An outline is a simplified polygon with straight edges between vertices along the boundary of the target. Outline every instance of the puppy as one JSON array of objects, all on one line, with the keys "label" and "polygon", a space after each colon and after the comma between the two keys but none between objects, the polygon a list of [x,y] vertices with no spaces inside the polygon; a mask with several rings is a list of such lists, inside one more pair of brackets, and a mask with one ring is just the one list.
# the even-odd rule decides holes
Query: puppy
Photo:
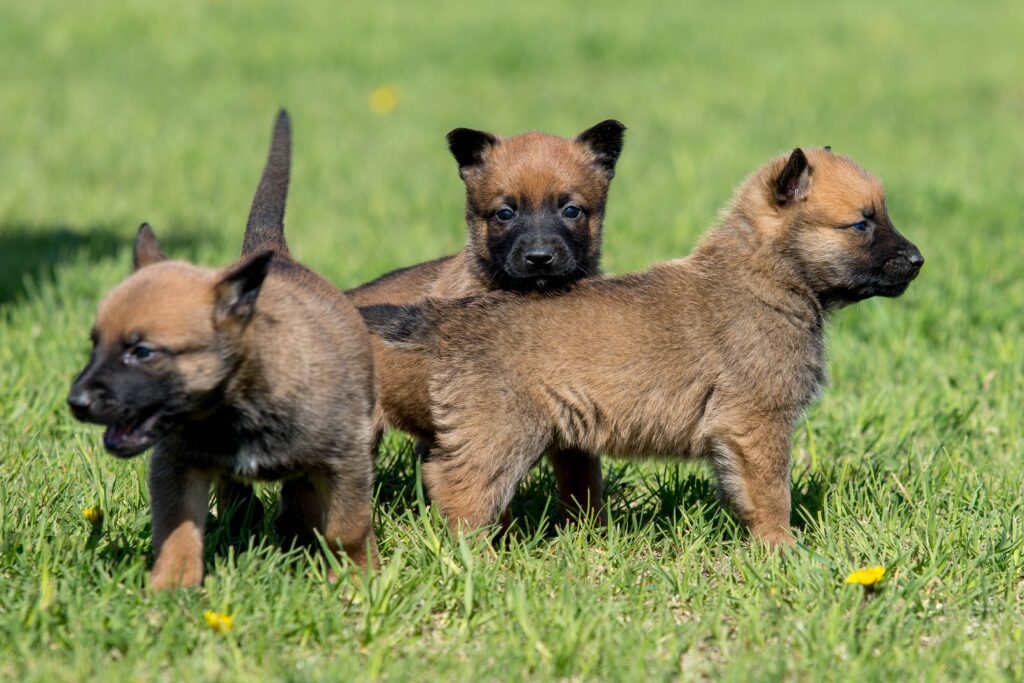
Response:
[{"label": "puppy", "polygon": [[702,457],[712,461],[721,491],[756,537],[771,546],[791,545],[789,470],[791,432],[795,423],[826,382],[823,330],[827,313],[870,296],[899,296],[919,272],[924,260],[917,248],[897,232],[889,217],[881,182],[852,161],[825,148],[794,152],[767,163],[742,184],[722,222],[687,258],[666,263],[639,274],[585,281],[561,297],[512,297],[495,294],[453,302],[432,301],[422,306],[376,307],[363,315],[391,343],[428,350],[431,361],[430,393],[439,442],[422,469],[432,500],[451,520],[473,527],[491,523],[508,502],[518,482],[549,445],[628,457],[659,455],[679,458]]},{"label": "puppy", "polygon": [[[456,298],[497,290],[524,293],[551,293],[564,291],[579,279],[598,274],[603,221],[609,186],[622,148],[625,126],[609,119],[570,139],[534,132],[503,139],[489,133],[461,128],[449,132],[448,142],[466,186],[467,245],[462,253],[392,272],[347,293],[358,307],[382,303],[395,304],[417,302],[427,297]],[[375,340],[374,353],[381,389],[382,425],[397,427],[429,443],[434,439],[435,428],[430,415],[426,365],[422,356],[388,348]],[[600,521],[602,479],[599,459],[572,447],[550,454],[563,505],[570,514],[581,506]]]},{"label": "puppy", "polygon": [[[277,119],[269,157],[251,209],[240,262],[219,271],[166,259],[148,225],[140,228],[134,250],[135,272],[110,292],[100,304],[92,335],[92,357],[73,384],[67,401],[77,419],[105,425],[104,446],[115,456],[129,458],[152,448],[150,486],[155,564],[150,578],[154,589],[200,585],[203,575],[203,539],[211,483],[220,482],[221,495],[248,494],[248,481],[283,480],[278,532],[301,542],[310,542],[319,531],[335,551],[344,550],[359,566],[378,564],[371,511],[373,419],[375,388],[371,342],[357,311],[339,290],[289,257],[282,227],[290,168],[290,135],[288,115],[282,110]],[[220,509],[232,503],[221,498]]]}]

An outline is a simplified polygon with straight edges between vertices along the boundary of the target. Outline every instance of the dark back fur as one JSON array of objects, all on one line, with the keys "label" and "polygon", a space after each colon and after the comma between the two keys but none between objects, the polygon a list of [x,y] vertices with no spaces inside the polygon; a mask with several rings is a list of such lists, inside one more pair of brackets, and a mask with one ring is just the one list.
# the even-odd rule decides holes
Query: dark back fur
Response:
[{"label": "dark back fur", "polygon": [[291,140],[290,119],[287,112],[283,109],[278,112],[273,131],[271,145],[262,175],[252,202],[244,236],[241,254],[246,256],[269,250],[284,254],[288,253],[284,232],[284,216],[290,176],[291,152]]}]

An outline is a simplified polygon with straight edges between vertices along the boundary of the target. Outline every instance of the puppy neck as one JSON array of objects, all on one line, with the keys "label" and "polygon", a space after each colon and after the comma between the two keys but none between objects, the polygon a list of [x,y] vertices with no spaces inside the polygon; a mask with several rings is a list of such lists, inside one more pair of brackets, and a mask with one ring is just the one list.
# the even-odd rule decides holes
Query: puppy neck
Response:
[{"label": "puppy neck", "polygon": [[693,252],[696,259],[718,272],[725,281],[736,282],[754,297],[791,318],[795,317],[810,324],[815,328],[819,327],[826,311],[818,296],[809,285],[796,260],[789,254],[784,240],[764,236],[772,234],[759,228],[754,219],[737,207],[729,211],[723,218],[720,224]]}]

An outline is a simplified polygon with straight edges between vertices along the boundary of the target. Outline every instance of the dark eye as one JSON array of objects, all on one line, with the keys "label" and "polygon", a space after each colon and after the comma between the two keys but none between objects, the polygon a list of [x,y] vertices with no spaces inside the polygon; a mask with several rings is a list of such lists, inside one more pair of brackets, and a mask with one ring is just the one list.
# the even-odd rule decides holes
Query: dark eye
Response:
[{"label": "dark eye", "polygon": [[509,221],[514,217],[515,213],[512,209],[505,207],[496,212],[495,216],[501,221],[505,222]]},{"label": "dark eye", "polygon": [[157,354],[154,348],[142,343],[138,343],[127,351],[124,356],[124,361],[126,364],[136,362],[145,362],[150,360]]},{"label": "dark eye", "polygon": [[866,231],[868,229],[869,225],[868,221],[863,220],[856,223],[850,225],[849,227],[857,231],[862,232]]},{"label": "dark eye", "polygon": [[563,216],[567,218],[572,219],[578,218],[581,214],[581,210],[579,207],[570,205],[565,207],[562,212]]}]

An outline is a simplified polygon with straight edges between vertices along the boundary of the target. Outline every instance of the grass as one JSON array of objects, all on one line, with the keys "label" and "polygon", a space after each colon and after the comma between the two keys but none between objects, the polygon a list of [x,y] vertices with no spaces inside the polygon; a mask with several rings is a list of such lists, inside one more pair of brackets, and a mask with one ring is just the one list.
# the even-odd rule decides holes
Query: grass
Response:
[{"label": "grass", "polygon": [[[476,679],[1024,679],[1024,504],[1022,204],[1024,98],[1018,46],[1024,38],[1024,5],[1018,2],[707,3],[522,2],[495,9],[479,3],[195,2],[155,4],[45,1],[6,5],[0,25],[0,659],[0,680]],[[63,405],[66,388],[87,354],[87,333],[98,298],[129,271],[129,242],[139,221],[150,220],[170,253],[209,264],[226,264],[236,255],[275,109],[284,103],[292,111],[296,139],[288,232],[296,255],[343,287],[460,248],[462,188],[442,136],[458,124],[511,133],[533,127],[569,135],[612,115],[630,126],[606,221],[605,267],[618,273],[687,253],[741,178],[771,155],[799,144],[832,144],[886,180],[891,214],[928,259],[922,275],[901,300],[872,300],[835,314],[829,328],[832,385],[796,431],[792,481],[800,549],[782,559],[766,555],[715,501],[709,472],[701,466],[606,464],[612,521],[607,529],[555,528],[550,473],[538,468],[514,504],[520,531],[490,559],[449,538],[420,496],[408,442],[394,434],[379,464],[378,526],[385,566],[377,575],[327,584],[322,561],[279,551],[266,533],[241,546],[213,528],[204,589],[152,596],[143,589],[151,550],[144,459],[120,462],[102,452],[99,430],[75,423]],[[878,563],[889,572],[875,592],[842,584],[848,571]],[[398,106],[387,116],[370,111],[369,94],[381,84],[397,88]],[[235,631],[215,634],[202,618],[207,608],[234,616]],[[98,504],[107,514],[101,529],[92,529],[81,510]]]}]

